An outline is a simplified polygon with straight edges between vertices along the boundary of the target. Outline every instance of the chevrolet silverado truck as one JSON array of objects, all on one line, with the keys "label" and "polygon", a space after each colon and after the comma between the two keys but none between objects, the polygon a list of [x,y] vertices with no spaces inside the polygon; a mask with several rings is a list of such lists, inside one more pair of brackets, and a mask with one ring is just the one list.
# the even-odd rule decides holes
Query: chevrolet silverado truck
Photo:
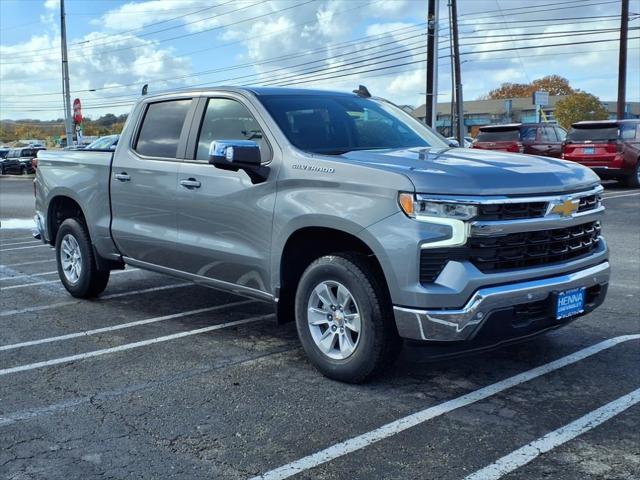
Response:
[{"label": "chevrolet silverado truck", "polygon": [[60,280],[71,295],[82,298],[98,296],[106,287],[111,270],[135,266],[276,304],[278,322],[295,321],[301,344],[311,362],[326,376],[348,382],[363,382],[392,362],[405,339],[435,345],[461,345],[479,349],[522,339],[562,326],[596,308],[605,299],[610,271],[607,246],[601,234],[601,185],[592,171],[576,163],[543,157],[450,147],[443,138],[389,102],[372,97],[363,87],[351,93],[271,88],[221,88],[184,91],[143,96],[129,116],[115,151],[40,152],[35,184],[37,229],[43,241],[55,247]]}]

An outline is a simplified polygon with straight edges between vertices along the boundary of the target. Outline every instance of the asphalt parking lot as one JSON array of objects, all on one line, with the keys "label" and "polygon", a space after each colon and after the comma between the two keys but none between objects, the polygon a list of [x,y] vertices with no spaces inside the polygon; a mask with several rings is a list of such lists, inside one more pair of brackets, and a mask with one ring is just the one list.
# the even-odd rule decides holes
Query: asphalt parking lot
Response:
[{"label": "asphalt parking lot", "polygon": [[640,193],[612,184],[606,188],[604,232],[612,252],[613,275],[607,300],[601,308],[565,327],[525,343],[461,358],[433,361],[422,348],[406,346],[399,361],[383,377],[363,386],[346,385],[324,378],[310,366],[299,347],[294,325],[275,326],[271,306],[133,268],[114,274],[103,296],[94,301],[79,301],[69,296],[57,279],[53,250],[33,240],[24,222],[7,220],[29,218],[34,206],[30,180],[4,177],[0,179],[0,447],[0,479],[150,478],[243,479],[261,475],[270,478],[359,479],[540,479],[640,479],[640,280]]}]

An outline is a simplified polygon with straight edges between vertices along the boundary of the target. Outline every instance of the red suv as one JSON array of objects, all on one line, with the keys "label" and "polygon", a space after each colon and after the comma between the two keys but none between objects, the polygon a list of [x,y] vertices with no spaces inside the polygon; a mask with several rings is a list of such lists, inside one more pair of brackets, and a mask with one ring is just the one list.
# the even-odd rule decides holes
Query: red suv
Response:
[{"label": "red suv", "polygon": [[493,125],[481,127],[472,146],[474,148],[540,155],[560,158],[562,145],[566,135],[566,131],[557,125],[545,123],[513,123],[515,124]]},{"label": "red suv", "polygon": [[574,123],[567,136],[563,146],[563,153],[562,158],[577,162],[594,170],[601,178],[622,180],[630,187],[640,187],[640,119],[625,120],[585,121]]}]

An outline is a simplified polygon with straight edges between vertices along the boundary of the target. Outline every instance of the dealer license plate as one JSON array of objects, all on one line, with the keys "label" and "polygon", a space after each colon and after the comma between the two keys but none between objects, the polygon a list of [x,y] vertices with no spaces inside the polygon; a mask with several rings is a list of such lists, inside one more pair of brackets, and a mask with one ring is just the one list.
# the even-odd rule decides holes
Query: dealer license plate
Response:
[{"label": "dealer license plate", "polygon": [[583,148],[583,153],[586,154],[594,154],[595,150],[595,148],[593,147],[587,147]]},{"label": "dealer license plate", "polygon": [[580,314],[584,312],[585,298],[585,287],[570,289],[571,290],[562,291],[557,294],[556,309],[556,318],[559,320]]}]

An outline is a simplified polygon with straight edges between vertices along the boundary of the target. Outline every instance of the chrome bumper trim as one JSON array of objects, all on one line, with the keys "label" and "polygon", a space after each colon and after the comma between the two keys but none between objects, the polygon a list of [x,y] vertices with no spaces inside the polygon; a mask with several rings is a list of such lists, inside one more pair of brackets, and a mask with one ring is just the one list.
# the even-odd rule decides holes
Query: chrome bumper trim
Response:
[{"label": "chrome bumper trim", "polygon": [[570,217],[562,217],[558,215],[547,216],[539,218],[517,220],[501,221],[479,221],[471,222],[470,227],[470,236],[484,236],[535,231],[569,227],[598,220],[602,218],[605,207],[600,205],[594,209],[588,210],[583,212],[577,213]]},{"label": "chrome bumper trim", "polygon": [[476,292],[462,309],[450,310],[423,310],[394,306],[396,324],[401,337],[418,340],[441,341],[458,341],[470,339],[475,331],[479,328],[491,312],[498,309],[515,305],[534,302],[546,299],[553,291],[607,284],[610,276],[610,265],[608,261],[577,272],[549,278],[480,289]]},{"label": "chrome bumper trim", "polygon": [[549,202],[560,199],[569,199],[573,200],[588,196],[600,194],[605,190],[601,185],[597,185],[587,190],[573,193],[562,193],[547,195],[512,197],[498,195],[482,196],[461,196],[430,194],[416,194],[416,198],[420,201],[437,201],[451,203],[478,204],[491,204]]}]

